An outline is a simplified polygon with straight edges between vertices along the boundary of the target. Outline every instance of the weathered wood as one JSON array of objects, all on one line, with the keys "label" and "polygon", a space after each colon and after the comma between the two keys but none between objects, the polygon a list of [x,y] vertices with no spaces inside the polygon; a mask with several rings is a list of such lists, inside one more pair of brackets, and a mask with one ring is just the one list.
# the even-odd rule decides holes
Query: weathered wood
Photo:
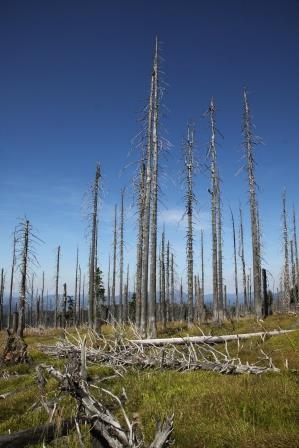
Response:
[{"label": "weathered wood", "polygon": [[249,339],[253,337],[262,337],[262,338],[270,336],[283,334],[295,331],[296,330],[275,330],[267,332],[247,333],[231,335],[215,336],[203,336],[168,338],[153,339],[149,339],[131,340],[132,343],[144,346],[152,346],[175,345],[182,345],[191,343],[196,344],[212,344],[223,343],[235,340],[244,340]]},{"label": "weathered wood", "polygon": [[43,440],[47,443],[51,442],[55,438],[67,435],[69,431],[73,429],[75,425],[75,419],[69,419],[67,420],[62,420],[57,427],[56,423],[51,423],[28,429],[10,434],[0,436],[0,448],[25,448],[28,444],[32,444],[41,443]]}]

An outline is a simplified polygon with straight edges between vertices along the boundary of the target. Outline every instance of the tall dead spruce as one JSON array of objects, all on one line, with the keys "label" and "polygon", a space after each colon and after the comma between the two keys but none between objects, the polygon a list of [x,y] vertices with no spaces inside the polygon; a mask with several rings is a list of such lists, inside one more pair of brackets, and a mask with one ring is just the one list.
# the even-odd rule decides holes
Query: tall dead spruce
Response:
[{"label": "tall dead spruce", "polygon": [[89,296],[88,321],[90,328],[97,330],[97,312],[95,292],[95,283],[97,263],[97,239],[98,217],[99,190],[100,184],[100,179],[101,177],[100,166],[97,162],[94,182],[92,188],[92,202],[91,225],[91,241],[90,246],[89,269],[89,288],[88,292]]},{"label": "tall dead spruce", "polygon": [[185,179],[186,189],[185,200],[186,202],[185,213],[187,217],[186,245],[187,261],[187,282],[188,286],[187,290],[188,298],[188,316],[187,318],[189,326],[193,321],[193,206],[195,199],[193,191],[193,179],[195,166],[194,163],[194,127],[190,124],[188,124],[187,131],[187,138],[184,144],[184,163]]},{"label": "tall dead spruce", "polygon": [[158,188],[158,154],[159,150],[158,137],[158,115],[159,109],[158,72],[158,38],[156,40],[154,60],[151,78],[151,83],[150,96],[148,110],[145,163],[146,167],[145,172],[144,201],[143,223],[142,230],[142,271],[141,294],[141,309],[140,328],[143,335],[148,335],[153,337],[156,333],[156,281],[157,259],[157,210]]},{"label": "tall dead spruce", "polygon": [[282,197],[282,209],[283,231],[283,244],[284,258],[283,281],[283,304],[286,309],[290,306],[290,281],[289,258],[289,249],[288,226],[287,221],[286,198],[286,190],[284,190]]},{"label": "tall dead spruce", "polygon": [[247,169],[249,188],[250,214],[251,224],[252,256],[253,269],[252,267],[253,277],[254,305],[256,317],[261,319],[262,315],[262,305],[261,282],[261,250],[259,230],[259,222],[258,203],[256,197],[255,167],[254,154],[254,146],[259,142],[253,133],[253,128],[251,115],[247,95],[246,89],[244,89],[243,96],[243,129],[245,154],[247,162]]}]

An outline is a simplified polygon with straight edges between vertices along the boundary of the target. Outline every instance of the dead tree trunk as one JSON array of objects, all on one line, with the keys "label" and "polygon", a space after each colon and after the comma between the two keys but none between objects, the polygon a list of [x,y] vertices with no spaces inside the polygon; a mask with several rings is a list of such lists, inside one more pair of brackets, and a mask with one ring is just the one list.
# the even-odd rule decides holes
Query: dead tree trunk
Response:
[{"label": "dead tree trunk", "polygon": [[194,316],[193,315],[193,205],[195,198],[193,191],[194,160],[193,150],[194,148],[194,127],[188,123],[187,134],[187,139],[184,146],[185,153],[184,156],[185,176],[186,186],[186,210],[185,212],[187,216],[187,233],[186,237],[187,245],[187,271],[188,293],[188,326],[192,324]]},{"label": "dead tree trunk", "polygon": [[124,304],[123,315],[123,319],[125,323],[128,323],[129,321],[129,263],[127,266],[127,278],[125,288]]},{"label": "dead tree trunk", "polygon": [[161,298],[162,310],[162,324],[164,331],[166,328],[166,289],[165,268],[165,231],[164,228],[162,233],[161,250],[161,266],[162,282],[161,280],[162,288]]},{"label": "dead tree trunk", "polygon": [[290,304],[290,290],[289,267],[289,253],[288,230],[287,220],[286,201],[286,190],[284,190],[282,197],[282,201],[283,209],[282,213],[283,225],[283,233],[284,255],[284,298],[283,302],[286,309],[288,309]]},{"label": "dead tree trunk", "polygon": [[54,321],[54,325],[56,329],[58,325],[58,313],[59,293],[59,280],[60,260],[60,246],[58,246],[57,251],[56,270],[56,277],[55,296],[55,304]]},{"label": "dead tree trunk", "polygon": [[4,291],[4,285],[5,279],[4,274],[4,270],[2,267],[1,271],[1,275],[0,292],[0,329],[1,331],[4,327],[4,320],[3,309]]},{"label": "dead tree trunk", "polygon": [[166,321],[169,322],[170,320],[170,246],[169,239],[167,243],[166,256]]},{"label": "dead tree trunk", "polygon": [[294,247],[293,240],[290,240],[290,247],[291,275],[291,301],[292,303],[296,303],[296,295],[297,297],[296,290],[296,269],[294,255]]},{"label": "dead tree trunk", "polygon": [[136,301],[135,320],[137,328],[140,328],[141,316],[141,301],[142,279],[142,275],[143,243],[143,230],[144,214],[144,210],[145,202],[144,204],[145,194],[145,164],[142,156],[139,175],[138,202],[139,213],[138,214],[138,228],[137,251],[137,255],[136,278]]},{"label": "dead tree trunk", "polygon": [[263,309],[263,317],[266,318],[269,314],[269,303],[268,299],[267,282],[267,276],[266,269],[262,269],[262,273],[263,289],[263,304],[264,302]]},{"label": "dead tree trunk", "polygon": [[92,203],[91,226],[91,238],[90,249],[89,272],[89,296],[88,319],[89,327],[97,330],[97,317],[95,312],[96,308],[95,285],[96,270],[97,266],[96,262],[97,250],[97,239],[98,217],[99,190],[101,174],[100,167],[99,163],[97,163],[94,183],[92,187]]},{"label": "dead tree trunk", "polygon": [[123,286],[124,264],[124,189],[122,189],[121,194],[121,200],[120,221],[120,237],[119,246],[120,252],[119,279],[119,314],[118,319],[119,317],[119,322],[122,323],[123,321]]},{"label": "dead tree trunk", "polygon": [[79,283],[78,290],[78,302],[77,313],[77,317],[75,317],[76,321],[76,325],[81,325],[81,267],[79,263],[78,270],[79,274],[79,278],[78,283]]},{"label": "dead tree trunk", "polygon": [[75,284],[74,303],[74,322],[76,325],[78,313],[78,279],[79,261],[79,249],[77,246],[76,256],[76,260],[75,277]]},{"label": "dead tree trunk", "polygon": [[245,311],[248,312],[248,300],[247,295],[246,274],[245,254],[244,247],[244,241],[243,222],[243,218],[242,209],[243,208],[239,207],[240,226],[239,251],[239,255],[241,259],[242,268],[243,286],[243,295],[244,301]]},{"label": "dead tree trunk", "polygon": [[244,99],[243,131],[245,140],[244,143],[247,161],[247,168],[249,188],[250,208],[251,226],[252,248],[253,275],[254,295],[254,305],[257,318],[261,317],[262,313],[261,304],[262,306],[261,287],[261,254],[260,241],[258,227],[258,207],[255,189],[256,185],[255,181],[254,164],[255,166],[253,150],[256,140],[253,133],[251,116],[247,96],[246,90],[244,89],[243,97]]},{"label": "dead tree trunk", "polygon": [[170,313],[170,317],[171,321],[173,321],[175,320],[174,311],[174,256],[172,252],[171,257],[171,302]]},{"label": "dead tree trunk", "polygon": [[65,282],[63,285],[63,324],[62,322],[63,328],[66,328],[67,318],[67,286]]},{"label": "dead tree trunk", "polygon": [[183,297],[183,286],[182,279],[181,277],[180,288],[180,323],[183,323],[184,316],[184,312]]},{"label": "dead tree trunk", "polygon": [[294,248],[294,252],[296,271],[296,298],[297,302],[299,298],[299,272],[298,255],[297,236],[296,223],[296,219],[295,208],[293,205],[293,234]]},{"label": "dead tree trunk", "polygon": [[42,275],[42,281],[41,298],[41,305],[40,303],[41,308],[40,312],[41,316],[41,324],[43,325],[45,324],[45,320],[44,301],[44,295],[45,279],[45,275],[43,270]]},{"label": "dead tree trunk", "polygon": [[21,249],[22,253],[21,258],[21,263],[20,270],[21,276],[20,293],[19,300],[18,319],[18,323],[17,334],[19,338],[23,339],[23,335],[25,327],[25,306],[26,300],[27,278],[28,271],[29,251],[29,244],[30,224],[28,220],[26,220],[22,223],[20,231],[21,233],[21,245],[22,245]]},{"label": "dead tree trunk", "polygon": [[217,170],[217,209],[216,213],[217,221],[217,263],[218,273],[217,277],[218,281],[218,299],[219,317],[220,321],[224,319],[223,300],[223,266],[222,243],[223,245],[222,236],[222,208],[220,182],[219,170]]},{"label": "dead tree trunk", "polygon": [[14,277],[16,262],[16,230],[14,231],[13,242],[13,253],[11,271],[10,284],[9,303],[9,309],[8,322],[8,326],[9,330],[11,328],[12,320],[12,297],[13,291]]},{"label": "dead tree trunk", "polygon": [[158,158],[159,154],[158,141],[158,119],[159,109],[158,60],[158,39],[156,38],[155,54],[153,68],[154,83],[153,106],[152,137],[152,166],[151,189],[151,198],[150,211],[151,215],[150,220],[150,272],[149,289],[148,312],[148,324],[147,333],[149,337],[157,337],[156,314],[156,294],[157,274],[156,276],[157,268],[157,218],[158,196]]},{"label": "dead tree trunk", "polygon": [[236,245],[235,228],[234,217],[232,211],[233,210],[230,210],[231,212],[232,225],[233,235],[233,241],[234,261],[234,269],[235,289],[235,295],[236,315],[237,320],[239,317],[239,304],[238,285],[238,273],[237,264]]},{"label": "dead tree trunk", "polygon": [[202,305],[204,311],[204,233],[202,228],[201,231],[201,287]]},{"label": "dead tree trunk", "polygon": [[153,135],[152,131],[153,121],[154,97],[155,93],[154,90],[156,74],[154,68],[153,69],[151,79],[150,97],[149,102],[148,113],[147,134],[146,164],[144,195],[143,231],[142,256],[142,274],[141,297],[141,316],[140,327],[141,333],[145,336],[147,333],[148,309],[148,279],[149,257],[150,222],[151,210],[152,174],[152,153]]},{"label": "dead tree trunk", "polygon": [[213,320],[219,320],[221,316],[220,315],[219,290],[218,289],[219,284],[218,279],[218,239],[217,224],[218,218],[217,214],[218,206],[218,187],[217,164],[216,139],[216,129],[215,118],[216,108],[212,97],[209,110],[211,133],[211,138],[209,148],[211,179],[211,188],[210,192],[211,196],[211,211],[212,233],[212,262],[213,284]]},{"label": "dead tree trunk", "polygon": [[113,249],[113,264],[112,283],[112,318],[116,319],[116,268],[117,248],[117,205],[115,205],[114,216],[114,228]]}]

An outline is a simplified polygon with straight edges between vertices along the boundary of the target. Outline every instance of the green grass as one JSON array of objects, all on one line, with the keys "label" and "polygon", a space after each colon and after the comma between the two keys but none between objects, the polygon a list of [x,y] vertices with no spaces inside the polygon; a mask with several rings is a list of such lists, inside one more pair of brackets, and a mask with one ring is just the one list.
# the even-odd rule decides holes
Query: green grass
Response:
[{"label": "green grass", "polygon": [[[174,433],[176,441],[175,446],[185,448],[235,448],[266,448],[299,447],[299,375],[291,369],[299,370],[299,329],[293,333],[272,337],[263,341],[257,338],[240,343],[240,358],[245,361],[255,362],[263,350],[272,358],[275,366],[281,368],[281,373],[258,376],[243,375],[239,376],[225,376],[210,372],[195,372],[181,373],[173,371],[145,371],[131,370],[122,378],[105,382],[103,386],[118,394],[124,386],[128,396],[126,408],[130,418],[134,414],[139,420],[147,441],[151,440],[157,420],[174,413]],[[42,408],[29,411],[30,407],[38,401],[39,393],[36,383],[35,367],[43,361],[62,368],[64,361],[50,359],[36,349],[38,343],[54,343],[60,332],[51,331],[41,335],[34,333],[26,337],[32,362],[28,365],[13,366],[0,370],[1,377],[4,370],[11,373],[15,372],[22,375],[0,380],[0,394],[12,390],[17,390],[15,394],[0,402],[0,434],[27,428],[46,422],[48,417]],[[224,323],[222,327],[200,326],[206,334],[225,334],[269,330],[277,328],[298,328],[298,316],[272,316],[264,322],[260,323],[250,319]],[[160,332],[159,336],[186,335],[200,334],[200,330],[196,327],[189,329],[178,324],[172,324],[166,333]],[[66,438],[61,438],[49,446],[64,447],[79,447],[77,436],[74,432]],[[60,418],[75,413],[75,407],[73,399],[66,397],[61,402]],[[89,370],[91,375],[108,376],[111,372],[110,368],[93,365]],[[50,396],[56,393],[56,380],[50,380],[47,387]],[[233,342],[227,345],[231,354],[236,354],[238,350],[237,343]],[[84,431],[85,447],[89,447],[89,435]],[[111,405],[111,400],[102,393],[101,398]],[[106,334],[111,334],[111,329],[105,328]],[[284,369],[287,358],[289,369]]]}]

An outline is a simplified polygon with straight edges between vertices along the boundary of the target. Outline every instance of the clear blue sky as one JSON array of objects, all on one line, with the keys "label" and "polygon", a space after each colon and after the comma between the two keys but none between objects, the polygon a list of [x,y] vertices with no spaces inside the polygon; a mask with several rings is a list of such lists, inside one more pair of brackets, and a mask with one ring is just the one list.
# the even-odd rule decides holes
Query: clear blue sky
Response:
[{"label": "clear blue sky", "polygon": [[[0,199],[0,266],[4,266],[8,277],[11,254],[11,234],[18,220],[26,214],[45,243],[38,248],[41,267],[35,270],[39,278],[42,269],[46,270],[47,286],[51,292],[54,287],[55,249],[60,243],[62,252],[62,280],[73,290],[76,245],[80,247],[82,270],[87,268],[88,241],[84,237],[87,225],[82,212],[83,197],[94,175],[96,160],[101,161],[103,176],[103,192],[100,216],[100,259],[104,272],[111,249],[113,204],[118,201],[120,188],[127,185],[126,259],[134,270],[136,228],[130,184],[138,154],[129,154],[132,139],[139,130],[138,117],[147,100],[154,40],[157,33],[162,43],[164,81],[169,85],[164,100],[168,112],[163,117],[163,135],[174,145],[162,163],[167,176],[163,176],[159,224],[165,224],[175,255],[178,275],[184,275],[185,258],[184,239],[184,222],[178,223],[183,210],[183,192],[177,180],[180,169],[181,142],[189,118],[195,121],[199,157],[204,160],[209,133],[208,125],[203,115],[213,94],[218,107],[217,124],[224,138],[219,137],[219,165],[223,182],[225,265],[225,277],[228,288],[232,290],[232,240],[228,209],[230,204],[236,213],[240,201],[244,207],[247,245],[249,249],[247,186],[245,173],[234,176],[242,162],[241,142],[242,88],[247,85],[257,134],[262,137],[265,145],[257,148],[256,154],[263,237],[265,265],[277,279],[281,260],[281,191],[286,185],[289,205],[294,202],[299,215],[298,184],[298,157],[299,2],[294,0],[284,1],[155,1],[3,1],[0,6],[0,149],[1,156]],[[200,226],[206,231],[206,271],[209,292],[211,265],[210,253],[208,175],[200,172],[196,179],[196,194],[199,199],[195,247],[198,256]]]}]

